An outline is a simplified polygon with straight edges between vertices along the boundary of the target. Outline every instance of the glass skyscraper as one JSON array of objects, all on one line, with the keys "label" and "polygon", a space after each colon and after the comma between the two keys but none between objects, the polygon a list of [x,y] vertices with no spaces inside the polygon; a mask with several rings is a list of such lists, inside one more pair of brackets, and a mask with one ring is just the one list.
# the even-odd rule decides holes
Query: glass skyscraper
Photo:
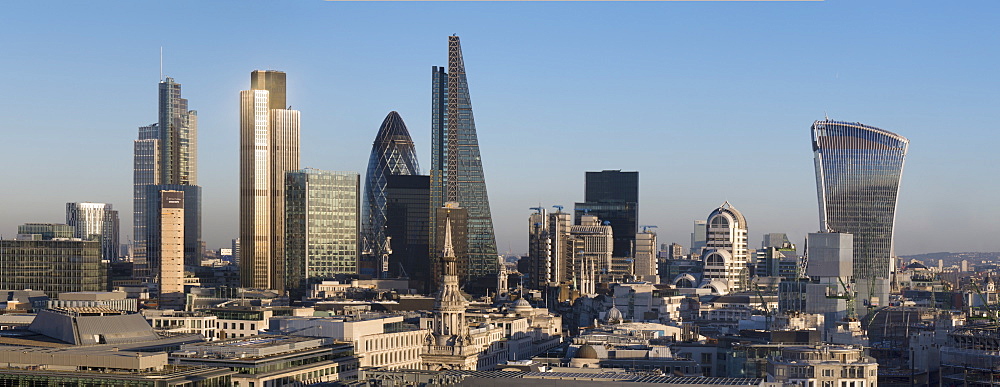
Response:
[{"label": "glass skyscraper", "polygon": [[[134,145],[134,182],[133,211],[134,263],[133,276],[140,279],[151,279],[159,269],[147,263],[147,214],[147,185],[189,185],[193,186],[197,184],[197,111],[189,110],[188,101],[181,96],[182,86],[172,78],[167,77],[158,83],[158,121],[150,125],[140,127]],[[185,229],[200,229],[200,212],[186,216]],[[190,260],[200,261],[200,249],[194,257],[185,256]]]},{"label": "glass skyscraper", "polygon": [[373,144],[365,178],[365,190],[362,221],[366,243],[365,250],[370,252],[370,257],[374,258],[374,273],[365,273],[384,277],[390,269],[381,262],[386,240],[387,212],[387,177],[391,175],[419,175],[419,166],[413,142],[404,122],[396,111],[391,111],[384,120]]},{"label": "glass skyscraper", "polygon": [[894,224],[902,171],[909,141],[900,135],[868,125],[825,120],[815,122],[812,126],[812,142],[815,160],[821,231],[853,234],[854,277],[859,289],[859,297],[867,298],[871,295],[879,296],[883,302],[888,294],[888,281],[892,264]]},{"label": "glass skyscraper", "polygon": [[[468,211],[467,227],[468,257],[458,256],[459,261],[464,260],[468,269],[463,280],[467,284],[476,283],[499,272],[496,242],[476,130],[459,36],[448,36],[448,68],[433,66],[432,71],[432,95],[431,206],[433,211],[444,206],[445,202],[455,202]],[[431,230],[437,234],[441,228],[437,223],[443,221],[433,216]],[[440,258],[441,251],[431,251],[432,259]],[[441,239],[433,235],[432,240]]]},{"label": "glass skyscraper", "polygon": [[311,283],[326,279],[331,279],[338,274],[356,274],[360,249],[358,231],[360,218],[359,211],[360,175],[354,172],[333,172],[314,169],[303,169],[286,173],[284,201],[285,205],[284,252],[286,259],[286,288],[296,296],[301,296]]},{"label": "glass skyscraper", "polygon": [[598,172],[586,172],[585,183],[585,203],[575,203],[575,219],[578,224],[582,216],[586,213],[595,215],[603,221],[610,222],[614,235],[613,257],[633,257],[633,247],[638,229],[638,171],[624,172],[617,170],[605,170]]}]

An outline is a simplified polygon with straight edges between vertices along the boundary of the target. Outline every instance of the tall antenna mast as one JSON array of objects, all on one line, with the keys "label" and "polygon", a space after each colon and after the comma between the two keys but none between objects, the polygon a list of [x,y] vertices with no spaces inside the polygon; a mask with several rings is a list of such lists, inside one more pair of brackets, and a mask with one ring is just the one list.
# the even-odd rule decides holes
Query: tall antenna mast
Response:
[{"label": "tall antenna mast", "polygon": [[163,82],[163,48],[164,47],[160,46],[160,60],[159,65],[160,63],[159,81]]}]

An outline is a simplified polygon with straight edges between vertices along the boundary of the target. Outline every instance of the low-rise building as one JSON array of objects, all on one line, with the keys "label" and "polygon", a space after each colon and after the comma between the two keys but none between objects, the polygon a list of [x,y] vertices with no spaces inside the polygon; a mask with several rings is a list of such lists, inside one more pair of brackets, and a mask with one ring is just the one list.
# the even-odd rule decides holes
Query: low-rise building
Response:
[{"label": "low-rise building", "polygon": [[167,310],[145,309],[141,313],[156,332],[173,333],[199,334],[208,341],[214,341],[220,337],[218,317],[200,312],[194,312]]},{"label": "low-rise building", "polygon": [[361,367],[382,367],[391,369],[420,368],[420,355],[424,346],[424,341],[429,331],[404,322],[402,316],[371,314],[323,317],[282,317],[271,319],[270,331],[299,336],[323,337],[350,343],[354,346]]},{"label": "low-rise building", "polygon": [[350,380],[357,379],[358,359],[354,356],[353,345],[349,343],[335,342],[326,338],[316,337],[277,335],[253,335],[255,336],[204,343],[194,343],[181,346],[180,350],[170,353],[170,359],[174,364],[200,366],[219,367],[235,371],[230,387],[265,387],[298,386],[327,382]]},{"label": "low-rise building", "polygon": [[782,348],[779,356],[773,357],[768,361],[768,381],[794,384],[803,386],[826,387],[871,387],[877,385],[878,377],[878,364],[875,359],[866,355],[864,348],[847,346],[817,345],[819,346],[795,346]]}]

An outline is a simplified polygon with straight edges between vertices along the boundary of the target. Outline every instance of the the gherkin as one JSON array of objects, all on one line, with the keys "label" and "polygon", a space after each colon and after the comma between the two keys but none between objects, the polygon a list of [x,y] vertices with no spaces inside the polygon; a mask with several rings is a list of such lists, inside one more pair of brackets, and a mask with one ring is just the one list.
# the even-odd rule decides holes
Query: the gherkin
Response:
[{"label": "the gherkin", "polygon": [[364,248],[377,263],[374,275],[385,274],[380,259],[386,239],[386,195],[387,175],[419,175],[419,167],[413,141],[400,115],[395,111],[391,111],[383,121],[373,144],[365,179],[365,190],[363,210],[363,228],[366,242]]}]

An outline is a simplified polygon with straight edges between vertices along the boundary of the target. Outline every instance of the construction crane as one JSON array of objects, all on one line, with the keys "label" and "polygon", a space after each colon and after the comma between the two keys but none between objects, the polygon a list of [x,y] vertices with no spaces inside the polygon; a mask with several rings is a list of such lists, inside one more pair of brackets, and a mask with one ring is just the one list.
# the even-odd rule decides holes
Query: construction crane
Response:
[{"label": "construction crane", "polygon": [[552,207],[557,209],[558,210],[556,211],[561,213],[564,207],[565,206],[559,205],[553,205]]},{"label": "construction crane", "polygon": [[544,208],[540,206],[536,207],[532,207],[528,209],[536,211],[536,213],[542,214],[544,210]]},{"label": "construction crane", "polygon": [[648,229],[654,228],[658,228],[658,226],[656,225],[642,225],[642,232],[645,233],[646,233]]}]

